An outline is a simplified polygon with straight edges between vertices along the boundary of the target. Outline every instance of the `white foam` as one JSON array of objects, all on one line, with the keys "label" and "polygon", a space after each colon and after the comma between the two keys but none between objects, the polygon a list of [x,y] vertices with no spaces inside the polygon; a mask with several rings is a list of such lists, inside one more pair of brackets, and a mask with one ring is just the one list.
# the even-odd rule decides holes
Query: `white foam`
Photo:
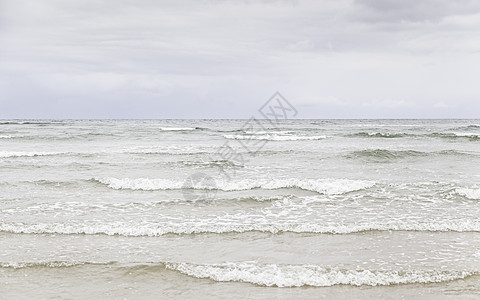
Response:
[{"label": "white foam", "polygon": [[104,262],[98,262],[76,261],[35,261],[31,262],[16,262],[0,263],[0,268],[11,268],[15,269],[30,268],[44,267],[49,268],[53,268],[72,267],[84,265],[110,265],[115,263],[114,261]]},{"label": "white foam", "polygon": [[456,136],[461,137],[476,138],[480,138],[480,135],[476,134],[467,133],[455,132],[456,133],[452,133]]},{"label": "white foam", "polygon": [[144,154],[196,154],[209,153],[218,149],[216,146],[205,145],[193,146],[189,146],[185,145],[181,146],[167,145],[162,146],[136,147],[130,147],[119,150],[107,152],[104,153],[121,153]]},{"label": "white foam", "polygon": [[291,222],[285,219],[273,220],[262,215],[241,214],[207,219],[184,218],[180,223],[176,218],[161,222],[99,222],[89,221],[81,222],[28,224],[20,223],[0,223],[0,232],[35,234],[87,234],[92,235],[97,234],[131,236],[160,236],[168,234],[189,234],[212,233],[218,234],[229,233],[241,233],[254,231],[265,232],[276,234],[282,232],[303,233],[346,234],[368,231],[415,231],[446,232],[450,231],[459,232],[480,232],[480,221],[464,219],[460,220],[428,220],[420,221],[403,220],[399,221],[391,220],[362,222],[364,223],[327,223],[323,224]]},{"label": "white foam", "polygon": [[163,131],[191,131],[195,130],[195,128],[189,127],[161,127],[160,129]]},{"label": "white foam", "polygon": [[[202,184],[198,184],[191,187],[198,189],[217,189],[225,191],[232,191],[247,190],[259,188],[268,190],[284,188],[298,188],[312,191],[324,194],[341,194],[369,188],[375,185],[375,182],[362,180],[338,179],[297,179],[294,178],[290,179],[258,180],[253,179],[249,179],[233,181],[217,181],[215,186]],[[122,179],[112,178],[94,178],[94,180],[106,185],[111,188],[116,189],[145,190],[151,191],[154,190],[162,190],[179,189],[184,186],[184,182],[165,179],[159,179],[137,178],[133,179],[127,178]]]},{"label": "white foam", "polygon": [[86,263],[71,261],[72,262],[64,261],[54,261],[52,262],[28,262],[6,263],[0,263],[0,267],[3,268],[8,268],[19,269],[23,268],[40,267],[58,268],[61,267],[69,267],[81,265],[83,265]]},{"label": "white foam", "polygon": [[[219,282],[242,282],[271,287],[299,287],[304,286],[325,287],[337,285],[366,286],[379,286],[421,283],[438,283],[467,278],[479,274],[475,271],[465,270],[461,271],[457,270],[448,271],[444,270],[382,270],[352,269],[306,264],[295,265],[281,264],[268,264],[251,261],[244,262],[231,262],[216,264],[197,264],[182,262],[163,262],[157,263],[166,269],[171,270],[196,278],[213,280]],[[15,269],[44,267],[53,268],[72,267],[86,265],[115,265],[115,262],[56,261],[49,262],[33,262],[0,263],[0,268],[11,268]],[[136,266],[129,264],[130,269]]]},{"label": "white foam", "polygon": [[259,131],[245,131],[243,132],[247,135],[263,135],[267,134],[284,135],[288,135],[294,133],[294,131]]},{"label": "white foam", "polygon": [[303,136],[287,135],[265,134],[263,135],[224,135],[224,138],[230,139],[241,140],[256,140],[279,141],[287,141],[308,140],[320,140],[328,138],[324,135],[320,136]]},{"label": "white foam", "polygon": [[360,286],[365,285],[370,286],[400,284],[419,283],[429,283],[442,282],[465,278],[476,274],[475,272],[463,271],[385,271],[363,270],[347,270],[336,268],[330,268],[314,265],[294,265],[260,264],[252,262],[240,262],[238,263],[210,264],[201,265],[186,263],[166,263],[166,268],[197,278],[206,278],[221,282],[229,282],[234,281],[251,283],[263,286],[292,287],[309,286],[319,286],[347,285]]},{"label": "white foam", "polygon": [[44,156],[54,155],[67,154],[64,152],[35,152],[31,151],[27,152],[7,151],[0,151],[0,158],[17,157],[25,157]]},{"label": "white foam", "polygon": [[138,190],[144,190],[148,191],[155,190],[159,190],[178,189],[182,188],[182,182],[178,181],[174,181],[166,179],[159,179],[137,178],[133,179],[127,178],[122,179],[112,178],[94,178],[94,180],[104,184],[113,189],[119,190],[123,189]]},{"label": "white foam", "polygon": [[476,200],[480,200],[480,188],[474,189],[476,188],[458,188],[457,190],[456,188],[456,193],[457,193],[470,199]]}]

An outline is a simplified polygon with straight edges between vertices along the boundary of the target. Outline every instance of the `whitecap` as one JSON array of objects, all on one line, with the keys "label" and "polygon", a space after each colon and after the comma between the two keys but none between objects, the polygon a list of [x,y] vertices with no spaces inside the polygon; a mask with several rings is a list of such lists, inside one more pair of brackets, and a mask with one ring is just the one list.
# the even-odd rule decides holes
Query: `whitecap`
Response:
[{"label": "whitecap", "polygon": [[197,128],[187,127],[161,127],[160,129],[163,131],[192,131],[196,129]]},{"label": "whitecap", "polygon": [[[187,187],[197,189],[216,189],[226,191],[233,191],[257,189],[265,189],[269,190],[285,188],[297,188],[317,192],[323,194],[342,194],[369,188],[375,185],[374,181],[343,179],[300,179],[293,178],[289,179],[278,179],[268,180],[248,179],[232,181],[217,181],[215,186],[198,184]],[[184,188],[184,182],[167,179],[129,178],[120,179],[114,178],[94,178],[93,180],[106,185],[112,189],[147,190],[145,191],[179,189]]]},{"label": "whitecap", "polygon": [[337,285],[370,286],[400,284],[423,283],[433,283],[442,282],[465,278],[477,274],[477,272],[467,271],[424,271],[416,270],[398,271],[354,270],[342,269],[335,267],[332,268],[315,265],[295,265],[261,264],[253,262],[238,262],[236,263],[209,264],[171,263],[165,263],[166,268],[177,271],[183,274],[197,278],[207,278],[215,281],[224,282],[245,282],[263,286],[291,287],[310,286],[323,287]]},{"label": "whitecap", "polygon": [[253,135],[249,134],[251,135],[224,135],[224,138],[228,139],[241,140],[255,140],[278,141],[287,141],[310,140],[320,140],[328,138],[324,135],[320,136],[309,136],[287,135],[268,134],[260,135]]},{"label": "whitecap", "polygon": [[56,155],[67,154],[64,152],[28,152],[8,151],[0,151],[0,158],[19,157],[26,157],[45,156]]},{"label": "whitecap", "polygon": [[480,200],[480,188],[474,189],[476,188],[458,188],[457,190],[456,188],[456,193],[470,199],[475,200]]},{"label": "whitecap", "polygon": [[135,223],[129,222],[96,222],[92,221],[86,222],[50,223],[27,224],[21,223],[0,223],[0,232],[35,234],[84,234],[93,235],[97,234],[131,236],[160,236],[168,234],[190,234],[213,233],[217,234],[232,233],[242,233],[256,231],[277,234],[283,232],[329,234],[347,234],[371,231],[415,231],[446,232],[450,231],[459,232],[480,232],[480,220],[428,220],[420,221],[404,220],[372,221],[361,223],[301,223],[284,220],[274,221],[262,215],[243,215],[232,215],[220,218],[204,219],[187,218],[180,223],[173,219],[162,222],[147,222],[141,221]]}]

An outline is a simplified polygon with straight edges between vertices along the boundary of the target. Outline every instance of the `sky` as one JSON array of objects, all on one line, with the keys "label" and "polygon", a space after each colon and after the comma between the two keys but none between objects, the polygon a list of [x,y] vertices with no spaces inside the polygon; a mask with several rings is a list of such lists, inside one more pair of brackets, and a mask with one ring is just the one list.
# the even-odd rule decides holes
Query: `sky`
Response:
[{"label": "sky", "polygon": [[0,0],[0,118],[46,118],[51,119],[74,118],[144,118],[149,119],[180,118],[247,118],[258,115],[258,109],[278,90],[298,111],[297,118],[307,119],[368,118],[480,118],[480,0],[304,0],[223,0],[159,0],[118,0],[114,1],[90,0]]}]

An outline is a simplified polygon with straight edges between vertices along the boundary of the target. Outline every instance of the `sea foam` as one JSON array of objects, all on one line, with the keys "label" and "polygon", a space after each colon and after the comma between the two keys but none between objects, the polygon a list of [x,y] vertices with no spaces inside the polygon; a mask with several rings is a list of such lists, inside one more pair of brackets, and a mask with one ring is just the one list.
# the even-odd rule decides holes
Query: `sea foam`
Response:
[{"label": "sea foam", "polygon": [[315,286],[320,287],[338,285],[347,285],[360,286],[365,285],[370,286],[399,284],[422,283],[429,283],[442,282],[465,278],[477,274],[476,272],[462,271],[386,271],[364,270],[348,270],[336,268],[330,268],[314,265],[294,265],[260,264],[252,262],[241,262],[239,263],[209,264],[200,265],[187,263],[167,263],[166,268],[197,278],[207,278],[215,281],[224,282],[237,281],[251,283],[263,286],[291,287],[310,286]]},{"label": "sea foam", "polygon": [[192,131],[196,129],[197,128],[187,127],[161,127],[160,129],[163,131]]},{"label": "sea foam", "polygon": [[288,141],[309,140],[320,140],[328,138],[324,135],[320,136],[310,136],[288,135],[268,134],[258,135],[248,134],[246,135],[224,135],[224,138],[228,139],[241,140],[255,140],[278,141]]},{"label": "sea foam", "polygon": [[[339,179],[300,179],[293,178],[289,179],[260,180],[250,179],[231,181],[220,181],[216,182],[215,186],[202,184],[201,183],[193,186],[187,186],[187,188],[202,189],[216,189],[226,191],[233,191],[257,189],[265,189],[269,190],[285,188],[297,188],[317,192],[323,194],[342,194],[369,188],[374,186],[376,182],[361,180]],[[185,188],[184,182],[166,179],[130,178],[119,179],[115,178],[93,178],[94,181],[104,184],[113,189],[146,190],[146,191],[179,189]]]},{"label": "sea foam", "polygon": [[19,157],[27,157],[44,156],[48,156],[66,154],[66,152],[37,152],[31,151],[27,152],[11,151],[0,151],[0,158]]},{"label": "sea foam", "polygon": [[450,231],[459,232],[480,232],[480,220],[426,220],[422,221],[398,220],[371,221],[359,223],[311,223],[290,222],[283,220],[273,220],[264,216],[247,215],[204,219],[187,218],[180,223],[174,220],[159,222],[121,222],[117,221],[101,222],[87,221],[83,222],[26,224],[22,223],[0,223],[0,232],[35,234],[84,234],[93,235],[97,234],[129,236],[160,236],[168,234],[194,234],[211,233],[215,234],[234,233],[242,233],[256,231],[276,234],[284,232],[301,233],[334,234],[347,234],[371,231],[415,231],[446,232]]},{"label": "sea foam", "polygon": [[476,271],[465,270],[461,271],[455,270],[387,270],[351,269],[342,268],[335,266],[324,266],[308,264],[301,264],[295,265],[285,264],[259,263],[254,261],[238,262],[229,262],[217,264],[198,264],[183,262],[155,262],[144,265],[134,264],[123,265],[117,262],[47,261],[41,262],[0,263],[0,268],[22,269],[29,268],[63,268],[80,267],[84,265],[115,268],[122,270],[127,269],[129,273],[145,270],[151,268],[157,272],[162,270],[171,270],[193,278],[208,279],[219,282],[240,282],[249,283],[261,286],[286,288],[307,286],[318,287],[325,287],[337,285],[366,286],[380,286],[421,283],[423,284],[444,282],[461,279],[479,275]]},{"label": "sea foam", "polygon": [[457,193],[470,199],[476,200],[480,200],[480,188],[474,189],[476,188],[458,188],[457,190],[456,188],[456,193]]}]

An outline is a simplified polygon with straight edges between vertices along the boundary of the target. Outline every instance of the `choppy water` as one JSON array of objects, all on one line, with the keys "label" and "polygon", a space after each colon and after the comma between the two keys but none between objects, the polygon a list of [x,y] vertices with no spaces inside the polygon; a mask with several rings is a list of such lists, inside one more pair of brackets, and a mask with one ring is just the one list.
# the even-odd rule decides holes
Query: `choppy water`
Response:
[{"label": "choppy water", "polygon": [[245,127],[246,120],[78,121],[12,121],[0,121],[0,286],[4,298],[94,297],[121,298],[148,298],[164,296],[187,298],[308,298],[352,296],[358,298],[383,297],[480,297],[480,120],[367,120],[347,121],[292,120],[273,124],[263,121],[258,129]]}]

